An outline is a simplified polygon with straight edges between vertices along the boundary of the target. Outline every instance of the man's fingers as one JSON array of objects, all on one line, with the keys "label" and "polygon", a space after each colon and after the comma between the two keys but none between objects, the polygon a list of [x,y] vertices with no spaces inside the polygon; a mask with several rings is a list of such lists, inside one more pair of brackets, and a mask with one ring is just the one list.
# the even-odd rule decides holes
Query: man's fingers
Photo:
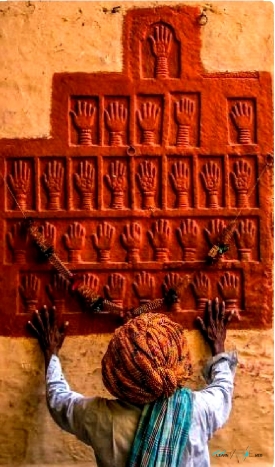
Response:
[{"label": "man's fingers", "polygon": [[225,311],[226,313],[225,303],[223,300],[222,302],[220,316],[220,317],[223,322],[225,319]]},{"label": "man's fingers", "polygon": [[54,328],[56,324],[56,307],[54,306],[50,308],[49,313],[49,324],[51,328]]},{"label": "man's fingers", "polygon": [[35,327],[31,321],[29,321],[28,320],[27,325],[32,331],[32,332],[35,336],[36,337],[39,339],[41,338],[40,334],[36,327]]},{"label": "man's fingers", "polygon": [[62,333],[66,333],[69,325],[69,322],[67,321],[63,323],[62,324],[59,329],[59,332]]},{"label": "man's fingers", "polygon": [[220,314],[219,309],[219,301],[218,297],[216,297],[213,302],[213,317],[216,321],[217,322],[218,322],[220,317],[219,314]]},{"label": "man's fingers", "polygon": [[41,317],[41,315],[38,310],[35,310],[34,316],[32,320],[36,322],[36,326],[39,331],[39,334],[45,334],[45,329],[43,321]]},{"label": "man's fingers", "polygon": [[203,334],[206,334],[207,333],[207,329],[205,324],[201,317],[197,317],[195,321],[195,323]]},{"label": "man's fingers", "polygon": [[48,309],[46,305],[45,304],[43,308],[44,318],[44,324],[46,328],[49,332],[50,329],[50,326],[49,313]]},{"label": "man's fingers", "polygon": [[46,344],[49,345],[49,335],[50,331],[49,320],[49,316],[48,309],[46,305],[44,305],[41,312],[40,312],[39,316],[41,320],[43,328],[43,336]]},{"label": "man's fingers", "polygon": [[207,322],[213,329],[214,324],[213,313],[214,305],[214,301],[208,300],[207,309]]},{"label": "man's fingers", "polygon": [[28,327],[31,331],[35,338],[36,336],[37,340],[38,338],[39,344],[43,352],[47,346],[46,342],[45,341],[45,336],[39,332],[39,331],[35,325],[30,321],[28,321],[27,324]]},{"label": "man's fingers", "polygon": [[59,332],[62,337],[61,339],[61,343],[63,342],[67,333],[68,328],[69,326],[69,322],[67,321],[63,323],[62,324],[59,328]]}]

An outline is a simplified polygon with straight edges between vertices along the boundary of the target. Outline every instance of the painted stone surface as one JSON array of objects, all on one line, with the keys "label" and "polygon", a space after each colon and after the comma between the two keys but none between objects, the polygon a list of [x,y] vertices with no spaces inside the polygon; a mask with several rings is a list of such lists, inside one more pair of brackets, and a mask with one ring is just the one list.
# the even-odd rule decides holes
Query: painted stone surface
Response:
[{"label": "painted stone surface", "polygon": [[[272,109],[271,76],[266,72],[230,73],[205,73],[200,61],[200,37],[199,10],[193,7],[163,8],[136,10],[127,13],[124,28],[124,73],[64,73],[53,76],[52,115],[52,135],[50,139],[0,141],[1,169],[5,182],[1,186],[1,248],[2,288],[5,292],[0,309],[0,334],[5,335],[26,335],[25,324],[33,310],[45,303],[55,305],[64,318],[69,320],[71,334],[110,332],[121,321],[107,313],[93,315],[72,294],[67,282],[41,259],[22,226],[23,217],[19,209],[35,219],[44,236],[55,248],[62,261],[74,272],[82,274],[84,282],[99,294],[127,309],[160,296],[171,286],[179,291],[180,301],[172,310],[172,318],[192,329],[194,317],[203,312],[207,298],[217,296],[225,300],[227,309],[238,309],[241,320],[234,325],[238,328],[267,328],[271,326],[272,272],[272,244],[271,231],[272,209]],[[212,265],[206,260],[210,250],[222,249],[226,250]]]}]

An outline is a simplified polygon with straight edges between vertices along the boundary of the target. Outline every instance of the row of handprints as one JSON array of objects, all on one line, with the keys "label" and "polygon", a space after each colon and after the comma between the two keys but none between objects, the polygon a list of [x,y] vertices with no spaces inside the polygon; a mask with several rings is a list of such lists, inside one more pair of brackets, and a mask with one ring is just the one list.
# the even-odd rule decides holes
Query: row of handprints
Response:
[{"label": "row of handprints", "polygon": [[[227,221],[219,218],[208,220],[204,227],[197,220],[190,218],[183,218],[182,220],[176,219],[141,220],[132,222],[125,220],[123,222],[119,219],[101,222],[90,220],[79,222],[75,221],[66,226],[62,220],[62,227],[46,221],[38,227],[46,242],[54,247],[58,246],[58,249],[65,261],[72,263],[100,263],[103,268],[107,264],[130,263],[134,264],[149,261],[161,263],[175,261],[199,261],[206,260],[207,251],[221,239],[227,227]],[[229,253],[230,260],[251,261],[258,260],[257,246],[259,233],[256,218],[240,218],[232,224],[232,238],[230,238]],[[8,249],[12,254],[13,263],[25,264],[32,255],[30,249],[32,242],[24,226],[24,222],[20,221],[7,226],[6,240]],[[236,257],[232,257],[233,250]]]},{"label": "row of handprints", "polygon": [[[170,127],[170,134],[167,145],[181,147],[195,147],[200,145],[199,129],[200,125],[201,103],[202,96],[198,93],[177,93],[171,94],[171,101],[166,111],[164,100],[168,106],[168,103],[164,96],[137,96],[136,109],[134,116],[130,115],[130,109],[133,105],[129,96],[124,96],[112,101],[106,103],[101,116],[100,109],[105,104],[99,104],[100,98],[95,96],[85,99],[73,99],[71,104],[70,117],[72,125],[71,132],[71,143],[83,146],[103,145],[108,146],[124,146],[129,144],[129,140],[134,141],[138,144],[149,146],[161,145],[165,139],[166,127]],[[232,123],[237,133],[235,142],[229,137],[230,143],[245,145],[255,143],[255,104],[254,100],[244,98],[238,99],[230,98],[227,102],[228,113],[225,117]],[[100,131],[101,123],[105,122]]]},{"label": "row of handprints", "polygon": [[[253,188],[255,181],[255,161],[251,158],[247,160],[243,158],[230,162],[228,177],[224,177],[224,161],[219,157],[205,161],[203,157],[198,160],[199,168],[197,178],[194,174],[194,167],[190,158],[173,162],[169,160],[167,173],[169,182],[164,178],[161,158],[148,159],[139,161],[132,166],[125,161],[117,160],[113,162],[107,161],[101,177],[96,158],[74,163],[74,168],[69,176],[65,164],[56,159],[47,162],[41,169],[42,173],[40,177],[41,192],[46,197],[45,208],[49,210],[57,210],[64,209],[66,188],[68,180],[72,179],[72,187],[79,196],[78,209],[89,210],[98,209],[99,183],[103,184],[101,197],[106,198],[105,191],[107,191],[107,200],[102,208],[123,209],[129,207],[129,200],[132,196],[131,204],[136,204],[136,208],[147,209],[161,208],[162,204],[160,193],[164,185],[169,185],[170,195],[167,206],[175,208],[185,208],[194,207],[194,188],[196,183],[200,190],[199,207],[217,208],[224,205],[224,196],[223,191],[226,181],[232,188],[231,205],[243,208],[255,205],[255,194]],[[16,199],[8,199],[8,209],[18,209],[18,204],[23,211],[34,208],[35,196],[35,170],[31,160],[14,160],[9,163],[7,179],[8,187]],[[133,192],[133,187],[140,199],[135,201],[136,196]],[[38,183],[38,192],[40,187]]]},{"label": "row of handprints", "polygon": [[[197,310],[203,311],[209,298],[215,288],[215,293],[220,295],[225,302],[227,310],[238,309],[240,305],[241,279],[238,273],[226,272],[221,275],[218,281],[214,283],[208,274],[201,271],[196,273],[191,274],[170,272],[164,276],[162,282],[157,286],[154,274],[144,271],[136,273],[133,277],[127,277],[127,273],[112,273],[103,278],[94,273],[83,273],[82,276],[83,283],[91,289],[95,295],[102,295],[109,300],[123,308],[129,297],[133,293],[133,298],[141,305],[165,293],[172,288],[177,291],[180,299],[179,302],[173,305],[171,310],[176,312],[188,308],[189,303],[186,302],[186,294],[192,293],[195,304]],[[20,296],[25,308],[24,312],[31,312],[37,309],[43,286],[52,305],[56,306],[61,313],[65,311],[65,305],[72,297],[70,285],[63,277],[57,274],[52,275],[51,279],[45,278],[45,274],[39,277],[39,274],[29,273],[25,274],[21,274],[19,289]],[[85,306],[89,306],[88,300]]]}]

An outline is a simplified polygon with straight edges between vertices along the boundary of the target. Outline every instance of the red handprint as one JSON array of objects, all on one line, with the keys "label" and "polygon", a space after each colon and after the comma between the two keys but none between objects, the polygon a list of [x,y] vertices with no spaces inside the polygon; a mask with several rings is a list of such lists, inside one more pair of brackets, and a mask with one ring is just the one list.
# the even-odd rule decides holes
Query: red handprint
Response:
[{"label": "red handprint", "polygon": [[59,274],[54,274],[54,276],[53,276],[50,284],[47,284],[46,289],[48,295],[51,301],[58,311],[61,314],[65,312],[65,299],[69,292],[70,283]]},{"label": "red handprint", "polygon": [[136,262],[140,260],[140,255],[139,253],[141,245],[141,230],[140,225],[136,222],[130,224],[126,224],[124,228],[124,232],[121,236],[122,242],[124,246],[127,250],[127,261],[132,262]]},{"label": "red handprint", "polygon": [[109,104],[108,109],[105,109],[104,114],[105,112],[105,119],[107,128],[110,134],[109,142],[110,146],[121,146],[123,143],[123,133],[125,132],[127,124],[127,119],[128,111],[126,107],[122,104],[116,101]]},{"label": "red handprint", "polygon": [[123,300],[125,295],[126,287],[126,282],[125,277],[124,277],[120,274],[116,273],[112,273],[108,278],[108,283],[104,288],[106,294],[108,299],[112,301],[117,305],[123,308]]},{"label": "red handprint", "polygon": [[[98,292],[100,283],[99,281],[99,277],[93,274],[89,273],[88,273],[83,274],[78,276],[81,282],[81,284],[77,289],[86,309],[89,310],[94,301],[98,300]],[[92,292],[93,300],[91,300],[91,295],[90,293],[86,295],[86,294],[83,290],[85,291],[86,288],[90,292]],[[82,290],[82,294],[81,293]]]},{"label": "red handprint", "polygon": [[232,107],[231,116],[234,123],[238,131],[238,142],[241,144],[250,144],[252,141],[251,135],[252,123],[252,107],[249,103],[239,101]]},{"label": "red handprint", "polygon": [[228,272],[226,272],[221,278],[219,282],[218,281],[218,286],[221,292],[222,297],[225,302],[226,308],[229,310],[236,310],[237,312],[237,301],[239,297],[239,277],[234,274],[232,274]]},{"label": "red handprint", "polygon": [[233,172],[231,172],[236,192],[237,192],[237,207],[248,207],[248,191],[250,184],[251,171],[251,167],[246,161],[240,160],[234,163]]},{"label": "red handprint", "polygon": [[95,170],[92,164],[87,161],[83,161],[85,162],[80,162],[79,167],[79,173],[74,173],[74,177],[76,185],[80,193],[81,197],[81,205],[82,209],[88,210],[92,210],[92,199],[95,186],[94,187],[94,182]]},{"label": "red handprint", "polygon": [[213,208],[218,208],[218,189],[220,185],[220,169],[218,165],[212,161],[211,161],[206,164],[203,167],[201,174],[204,183],[208,196],[208,207]]},{"label": "red handprint", "polygon": [[205,227],[204,231],[209,245],[211,247],[219,242],[223,235],[226,227],[225,221],[221,219],[212,219],[209,223],[209,227],[207,230]]},{"label": "red handprint", "polygon": [[190,146],[190,129],[195,113],[195,102],[188,98],[184,97],[179,101],[175,103],[175,111],[176,121],[178,125],[178,130],[176,144],[178,146]]},{"label": "red handprint", "polygon": [[151,41],[152,49],[153,53],[156,58],[156,62],[155,73],[156,78],[165,78],[169,77],[168,61],[168,57],[170,52],[172,40],[172,34],[167,26],[161,25],[156,25],[154,28],[154,34],[148,37]]},{"label": "red handprint", "polygon": [[126,180],[126,165],[117,160],[109,165],[109,174],[106,174],[105,177],[107,183],[111,191],[112,195],[111,205],[110,207],[114,209],[124,209],[124,193],[126,190],[127,183]]},{"label": "red handprint", "polygon": [[106,222],[102,222],[104,223],[98,225],[97,229],[97,233],[92,235],[93,240],[95,246],[98,251],[98,258],[99,262],[105,263],[110,261],[110,251],[113,245],[114,241],[115,228]]},{"label": "red handprint", "polygon": [[155,207],[156,182],[156,168],[154,164],[150,161],[146,160],[139,164],[137,176],[142,194],[143,200],[143,209],[150,209]]},{"label": "red handprint", "polygon": [[148,231],[148,235],[151,242],[155,251],[155,261],[169,261],[169,249],[168,249],[170,237],[170,232],[169,221],[162,219],[160,219],[154,223],[152,227],[152,230]]},{"label": "red handprint", "polygon": [[39,289],[40,287],[40,281],[36,275],[32,274],[26,274],[26,275],[22,277],[21,285],[19,286],[19,290],[26,307],[26,312],[33,312],[37,309]]},{"label": "red handprint", "polygon": [[255,223],[252,219],[240,220],[237,228],[234,233],[235,234],[236,242],[240,257],[240,261],[251,261],[252,249],[255,243],[256,235],[256,228]]},{"label": "red handprint", "polygon": [[189,206],[188,193],[190,181],[189,168],[187,164],[182,161],[179,161],[174,163],[172,167],[172,171],[169,175],[172,182],[173,187],[177,195],[176,203],[176,207],[180,208]]},{"label": "red handprint", "polygon": [[[13,174],[9,174],[8,177],[9,184],[11,188],[20,207],[23,211],[27,209],[27,195],[29,191],[30,185],[30,169],[27,162],[21,160],[19,161],[14,161]],[[17,208],[17,204],[15,202],[15,208]]]},{"label": "red handprint", "polygon": [[55,210],[60,209],[60,201],[64,175],[64,169],[61,163],[56,161],[48,163],[46,171],[43,175],[42,178],[44,182],[49,198],[48,205],[48,209]]},{"label": "red handprint", "polygon": [[85,241],[86,231],[85,227],[81,224],[77,222],[72,223],[74,224],[69,225],[68,233],[64,235],[65,245],[69,252],[69,262],[81,262],[81,252],[85,245]]},{"label": "red handprint", "polygon": [[39,231],[42,233],[43,237],[48,244],[53,246],[54,248],[56,245],[56,227],[52,224],[48,222],[46,222],[39,227]]},{"label": "red handprint", "polygon": [[[167,274],[164,278],[163,285],[163,292],[164,296],[166,295],[168,291],[172,289],[177,293],[179,287],[181,287],[182,283],[182,279],[178,273],[174,273],[172,272]],[[173,303],[170,308],[171,312],[177,312],[181,311],[181,306],[178,300],[177,302]]]},{"label": "red handprint", "polygon": [[192,284],[193,289],[197,302],[197,309],[201,311],[205,311],[206,304],[210,296],[211,290],[211,286],[210,281],[207,275],[201,272],[199,272],[194,278],[194,280]]},{"label": "red handprint", "polygon": [[18,222],[11,226],[11,231],[7,233],[7,241],[9,246],[13,252],[13,261],[19,264],[24,264],[26,261],[26,250],[28,237],[26,228],[24,223]]},{"label": "red handprint", "polygon": [[194,261],[198,242],[199,227],[196,221],[192,219],[185,219],[181,221],[180,227],[177,230],[177,234],[181,245],[183,249],[183,257],[184,261]]},{"label": "red handprint", "polygon": [[158,119],[160,112],[160,107],[153,103],[149,101],[150,102],[143,103],[140,110],[137,111],[137,115],[139,124],[143,132],[143,144],[151,145],[155,145],[155,136],[158,125]]},{"label": "red handprint", "polygon": [[92,132],[94,124],[96,109],[94,105],[85,101],[78,100],[77,105],[75,111],[71,110],[70,113],[72,115],[74,124],[77,130],[79,139],[78,140],[78,144],[88,146],[92,145]]},{"label": "red handprint", "polygon": [[142,271],[142,272],[136,275],[136,279],[134,283],[133,284],[133,288],[136,295],[139,299],[140,303],[140,305],[142,305],[148,302],[154,298],[155,285],[155,281],[154,277],[149,274],[148,272]]}]

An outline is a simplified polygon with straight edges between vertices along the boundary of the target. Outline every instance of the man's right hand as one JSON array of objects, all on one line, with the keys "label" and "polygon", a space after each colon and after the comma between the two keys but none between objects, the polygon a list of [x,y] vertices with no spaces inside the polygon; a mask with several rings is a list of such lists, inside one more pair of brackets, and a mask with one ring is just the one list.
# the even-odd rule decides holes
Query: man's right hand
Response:
[{"label": "man's right hand", "polygon": [[47,370],[52,355],[57,355],[62,345],[66,335],[67,328],[69,323],[65,322],[62,326],[58,326],[57,321],[56,315],[56,311],[55,307],[48,309],[45,304],[41,311],[36,310],[33,317],[32,321],[28,321],[28,326],[32,331],[35,337],[37,338],[44,355],[45,361],[45,369]]},{"label": "man's right hand", "polygon": [[234,311],[226,313],[225,306],[225,301],[220,304],[218,298],[213,299],[215,300],[209,300],[207,304],[204,318],[197,317],[196,322],[202,334],[206,341],[209,345],[213,356],[225,351],[224,346],[225,341],[226,337],[226,333],[227,327],[233,316],[238,314]]}]

